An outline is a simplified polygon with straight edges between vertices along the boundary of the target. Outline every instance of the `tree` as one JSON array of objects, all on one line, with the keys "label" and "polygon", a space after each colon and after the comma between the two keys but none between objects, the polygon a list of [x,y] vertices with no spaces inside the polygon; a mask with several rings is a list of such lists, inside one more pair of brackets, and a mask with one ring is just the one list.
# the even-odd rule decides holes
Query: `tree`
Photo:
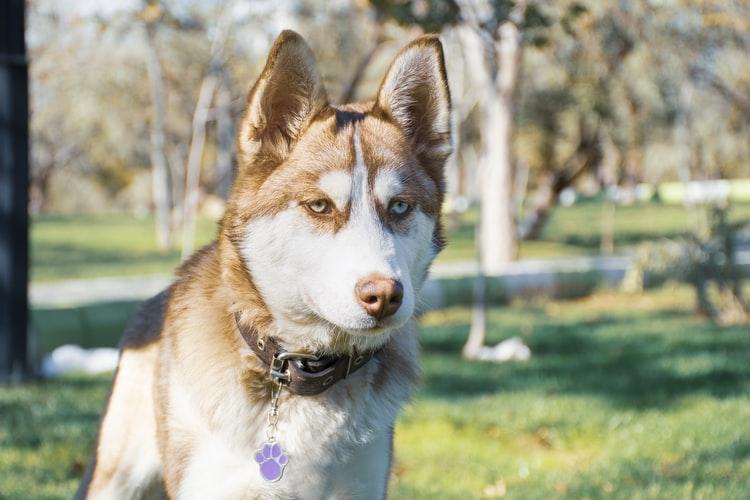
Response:
[{"label": "tree", "polygon": [[197,209],[199,200],[200,178],[200,173],[206,137],[206,126],[209,116],[209,108],[222,78],[223,67],[226,55],[226,46],[230,28],[231,13],[234,2],[230,2],[223,7],[216,26],[211,44],[211,56],[206,73],[201,83],[192,121],[192,134],[186,168],[186,182],[183,220],[182,258],[185,259],[193,253],[196,226]]},{"label": "tree", "polygon": [[534,30],[547,25],[547,19],[535,4],[524,1],[510,1],[460,0],[444,2],[431,1],[417,2],[394,2],[374,0],[373,5],[382,12],[405,24],[417,24],[426,29],[440,30],[451,25],[462,24],[470,28],[477,38],[482,49],[482,63],[479,70],[482,93],[481,127],[482,155],[480,162],[480,197],[481,209],[477,234],[477,246],[480,268],[475,291],[475,304],[471,332],[463,352],[466,357],[476,357],[484,341],[486,327],[485,314],[485,275],[499,273],[510,262],[516,259],[518,254],[515,219],[515,200],[513,194],[513,152],[512,148],[515,94],[520,73],[524,30],[529,28],[529,35],[535,34]]},{"label": "tree", "polygon": [[514,6],[507,19],[495,20],[495,13],[489,18],[481,18],[477,6],[467,1],[461,3],[462,16],[483,42],[485,49],[483,78],[485,93],[483,116],[483,142],[484,154],[481,165],[482,184],[480,188],[481,210],[479,218],[478,242],[479,272],[475,285],[471,327],[467,341],[462,350],[464,357],[477,359],[485,343],[487,323],[486,316],[486,275],[500,273],[506,264],[516,259],[518,253],[513,198],[513,168],[512,147],[514,102],[520,68],[522,46],[520,26],[525,16],[526,6],[524,2]]},{"label": "tree", "polygon": [[511,9],[506,14],[481,3],[462,0],[459,4],[462,18],[476,33],[483,43],[485,64],[481,76],[485,92],[483,115],[483,141],[484,153],[481,164],[482,182],[480,189],[481,209],[478,234],[480,266],[484,274],[497,274],[502,271],[506,264],[516,259],[518,254],[513,191],[513,150],[512,146],[515,96],[520,70],[522,47],[521,29],[524,22],[527,7],[525,1],[503,7]]},{"label": "tree", "polygon": [[150,155],[152,171],[152,189],[155,212],[157,241],[160,249],[164,250],[170,246],[170,213],[172,203],[170,197],[170,182],[165,151],[165,126],[164,121],[166,116],[163,71],[158,49],[157,32],[163,13],[158,0],[147,0],[145,7],[141,13],[141,17],[145,26],[147,54],[147,65],[150,84],[151,108],[150,133]]}]

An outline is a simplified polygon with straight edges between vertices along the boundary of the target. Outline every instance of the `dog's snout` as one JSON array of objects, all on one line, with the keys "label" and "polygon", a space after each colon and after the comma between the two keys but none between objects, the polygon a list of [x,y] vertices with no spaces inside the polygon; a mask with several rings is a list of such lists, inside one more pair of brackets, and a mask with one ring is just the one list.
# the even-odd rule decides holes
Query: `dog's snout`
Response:
[{"label": "dog's snout", "polygon": [[355,288],[355,293],[360,304],[369,315],[379,320],[390,316],[396,313],[400,306],[403,300],[403,287],[400,281],[393,279],[376,276],[369,276],[359,281]]}]

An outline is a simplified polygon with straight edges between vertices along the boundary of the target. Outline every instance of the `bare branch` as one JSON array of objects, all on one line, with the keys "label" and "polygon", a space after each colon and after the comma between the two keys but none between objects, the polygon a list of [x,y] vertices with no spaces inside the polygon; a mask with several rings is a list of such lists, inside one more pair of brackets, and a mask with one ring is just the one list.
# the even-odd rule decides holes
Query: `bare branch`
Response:
[{"label": "bare branch", "polygon": [[750,98],[742,94],[731,87],[717,75],[705,67],[695,65],[690,67],[689,72],[691,77],[696,83],[708,85],[716,91],[729,102],[741,108],[746,115],[750,115]]}]

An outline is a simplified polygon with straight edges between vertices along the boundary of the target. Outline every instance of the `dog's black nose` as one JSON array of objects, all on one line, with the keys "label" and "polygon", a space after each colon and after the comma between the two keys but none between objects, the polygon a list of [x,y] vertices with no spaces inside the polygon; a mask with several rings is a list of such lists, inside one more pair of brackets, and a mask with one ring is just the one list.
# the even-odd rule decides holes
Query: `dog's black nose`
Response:
[{"label": "dog's black nose", "polygon": [[355,288],[355,293],[360,304],[369,315],[379,320],[390,316],[396,313],[402,303],[403,297],[403,287],[400,281],[394,279],[377,276],[368,276],[359,281]]}]

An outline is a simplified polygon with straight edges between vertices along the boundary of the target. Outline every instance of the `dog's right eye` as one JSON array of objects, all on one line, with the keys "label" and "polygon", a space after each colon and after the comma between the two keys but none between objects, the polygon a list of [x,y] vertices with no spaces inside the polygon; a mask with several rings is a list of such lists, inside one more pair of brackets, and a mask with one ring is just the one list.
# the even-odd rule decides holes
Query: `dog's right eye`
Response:
[{"label": "dog's right eye", "polygon": [[331,204],[328,200],[324,199],[319,199],[306,203],[306,208],[315,214],[321,215],[330,213],[332,211]]}]

